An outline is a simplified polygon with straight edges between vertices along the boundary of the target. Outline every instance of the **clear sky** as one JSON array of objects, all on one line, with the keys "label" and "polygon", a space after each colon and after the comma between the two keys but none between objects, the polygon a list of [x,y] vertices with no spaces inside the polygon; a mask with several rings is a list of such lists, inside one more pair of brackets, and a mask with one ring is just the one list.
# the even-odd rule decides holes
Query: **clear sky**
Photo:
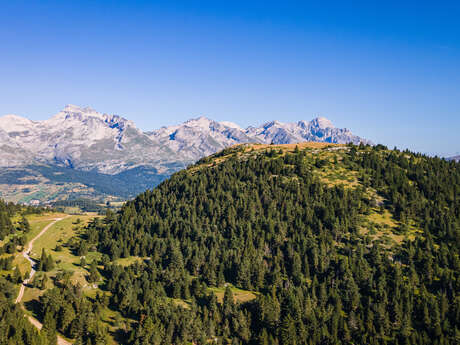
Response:
[{"label": "clear sky", "polygon": [[0,1],[0,114],[14,113],[36,120],[47,119],[69,103],[92,107],[101,112],[120,114],[136,122],[140,128],[147,130],[177,123],[202,114],[214,119],[233,121],[243,126],[260,124],[269,120],[296,121],[321,116],[329,118],[336,126],[349,128],[355,133],[379,143],[431,154],[449,155],[460,152],[460,5],[458,1],[253,1],[45,1]]}]

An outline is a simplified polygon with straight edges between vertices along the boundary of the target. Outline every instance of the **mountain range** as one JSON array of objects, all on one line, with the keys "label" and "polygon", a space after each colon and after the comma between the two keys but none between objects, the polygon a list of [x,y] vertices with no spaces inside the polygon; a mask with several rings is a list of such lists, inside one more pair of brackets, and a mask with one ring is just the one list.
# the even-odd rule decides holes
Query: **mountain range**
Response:
[{"label": "mountain range", "polygon": [[[0,175],[0,196],[7,198],[16,195],[13,200],[19,202],[25,202],[36,199],[41,201],[61,198],[64,191],[60,189],[51,195],[47,192],[54,188],[45,188],[57,183],[61,186],[68,187],[73,183],[72,188],[77,196],[85,190],[85,186],[93,190],[87,196],[119,196],[125,198],[152,187],[171,174],[191,164],[201,158],[233,145],[244,143],[286,144],[309,141],[336,143],[370,143],[369,141],[353,134],[350,130],[336,127],[326,118],[318,117],[310,121],[299,121],[295,123],[285,123],[277,121],[268,122],[256,127],[243,128],[232,122],[219,122],[203,117],[192,119],[180,124],[146,132],[136,127],[135,123],[121,116],[101,113],[89,107],[68,105],[61,111],[46,121],[33,121],[17,115],[6,115],[0,118],[0,165],[3,169]],[[43,183],[48,184],[37,193],[35,186]],[[17,191],[21,188],[26,190],[27,198],[22,200],[23,192]],[[101,190],[102,186],[107,186],[106,190]],[[91,182],[97,180],[97,184]]]}]

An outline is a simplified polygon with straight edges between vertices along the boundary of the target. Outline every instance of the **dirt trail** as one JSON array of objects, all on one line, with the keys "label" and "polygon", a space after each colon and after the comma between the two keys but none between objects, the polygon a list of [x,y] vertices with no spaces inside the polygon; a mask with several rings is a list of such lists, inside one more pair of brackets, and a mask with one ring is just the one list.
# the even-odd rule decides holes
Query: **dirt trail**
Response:
[{"label": "dirt trail", "polygon": [[[21,285],[19,293],[15,303],[20,303],[23,297],[26,285],[31,281],[36,272],[34,268],[35,262],[29,255],[33,247],[33,243],[47,231],[51,227],[56,223],[61,220],[66,218],[70,216],[68,216],[61,218],[55,218],[53,222],[50,223],[41,230],[39,234],[38,234],[28,243],[26,248],[23,250],[22,254],[30,263],[31,267],[31,271],[28,278],[25,279]],[[40,330],[42,328],[42,324],[34,318],[30,316],[28,316],[29,321],[37,328]],[[73,345],[71,343],[59,336],[58,335],[57,344],[60,345]],[[21,306],[23,309],[25,307]]]}]

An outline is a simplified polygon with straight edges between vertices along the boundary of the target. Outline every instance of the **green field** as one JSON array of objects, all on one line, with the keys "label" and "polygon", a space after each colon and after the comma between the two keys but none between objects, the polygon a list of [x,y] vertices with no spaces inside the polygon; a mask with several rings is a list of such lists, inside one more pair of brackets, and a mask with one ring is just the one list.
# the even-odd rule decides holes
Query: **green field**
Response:
[{"label": "green field", "polygon": [[240,289],[233,286],[232,284],[227,283],[226,282],[225,287],[211,287],[206,290],[209,292],[211,292],[215,294],[219,303],[222,303],[224,296],[226,288],[226,286],[229,286],[232,292],[234,299],[235,302],[242,303],[247,302],[256,298],[257,298],[257,292],[246,290]]},{"label": "green field", "polygon": [[[51,254],[56,264],[54,269],[49,273],[52,278],[59,272],[67,271],[72,273],[71,280],[74,283],[78,283],[85,288],[88,286],[85,277],[88,275],[87,266],[81,268],[80,261],[80,257],[73,252],[67,242],[72,238],[78,240],[81,232],[85,226],[94,216],[92,215],[70,215],[56,223],[51,227],[39,238],[34,243],[33,248],[31,253],[31,257],[38,260],[41,254],[43,248],[47,254]],[[93,260],[100,261],[100,253],[94,252],[90,252],[84,257],[88,266]],[[61,250],[57,250],[57,246],[61,246]]]}]

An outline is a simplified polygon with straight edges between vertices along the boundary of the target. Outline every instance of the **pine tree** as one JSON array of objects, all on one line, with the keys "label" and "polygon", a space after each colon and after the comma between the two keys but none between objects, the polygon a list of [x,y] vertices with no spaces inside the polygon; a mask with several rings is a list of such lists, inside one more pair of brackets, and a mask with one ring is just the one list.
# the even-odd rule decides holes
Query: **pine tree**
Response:
[{"label": "pine tree", "polygon": [[13,272],[12,281],[17,284],[22,282],[23,278],[22,276],[18,265],[17,264]]},{"label": "pine tree", "polygon": [[41,256],[39,262],[38,270],[40,271],[44,271],[45,270],[45,266],[47,258],[47,256],[44,248],[42,248]]},{"label": "pine tree", "polygon": [[281,341],[282,345],[295,345],[297,344],[297,340],[295,323],[291,316],[289,315],[283,319],[281,326]]},{"label": "pine tree", "polygon": [[44,333],[45,336],[49,345],[57,345],[57,341],[56,324],[55,318],[51,310],[47,309],[44,316],[43,325],[41,332]]},{"label": "pine tree", "polygon": [[55,265],[52,255],[51,254],[46,257],[45,267],[44,265],[44,271],[48,272],[54,269]]},{"label": "pine tree", "polygon": [[97,282],[100,278],[96,263],[96,262],[97,261],[93,260],[90,266],[90,268],[88,280],[89,283],[93,283]]},{"label": "pine tree", "polygon": [[31,229],[30,224],[27,219],[26,217],[22,216],[22,217],[19,223],[20,230],[26,233],[30,232]]},{"label": "pine tree", "polygon": [[41,290],[45,290],[48,282],[48,276],[45,274],[44,273],[43,277],[40,282],[40,288]]},{"label": "pine tree", "polygon": [[223,304],[223,311],[224,315],[229,316],[233,313],[234,305],[234,300],[233,293],[230,287],[228,286],[227,286],[224,293]]}]

